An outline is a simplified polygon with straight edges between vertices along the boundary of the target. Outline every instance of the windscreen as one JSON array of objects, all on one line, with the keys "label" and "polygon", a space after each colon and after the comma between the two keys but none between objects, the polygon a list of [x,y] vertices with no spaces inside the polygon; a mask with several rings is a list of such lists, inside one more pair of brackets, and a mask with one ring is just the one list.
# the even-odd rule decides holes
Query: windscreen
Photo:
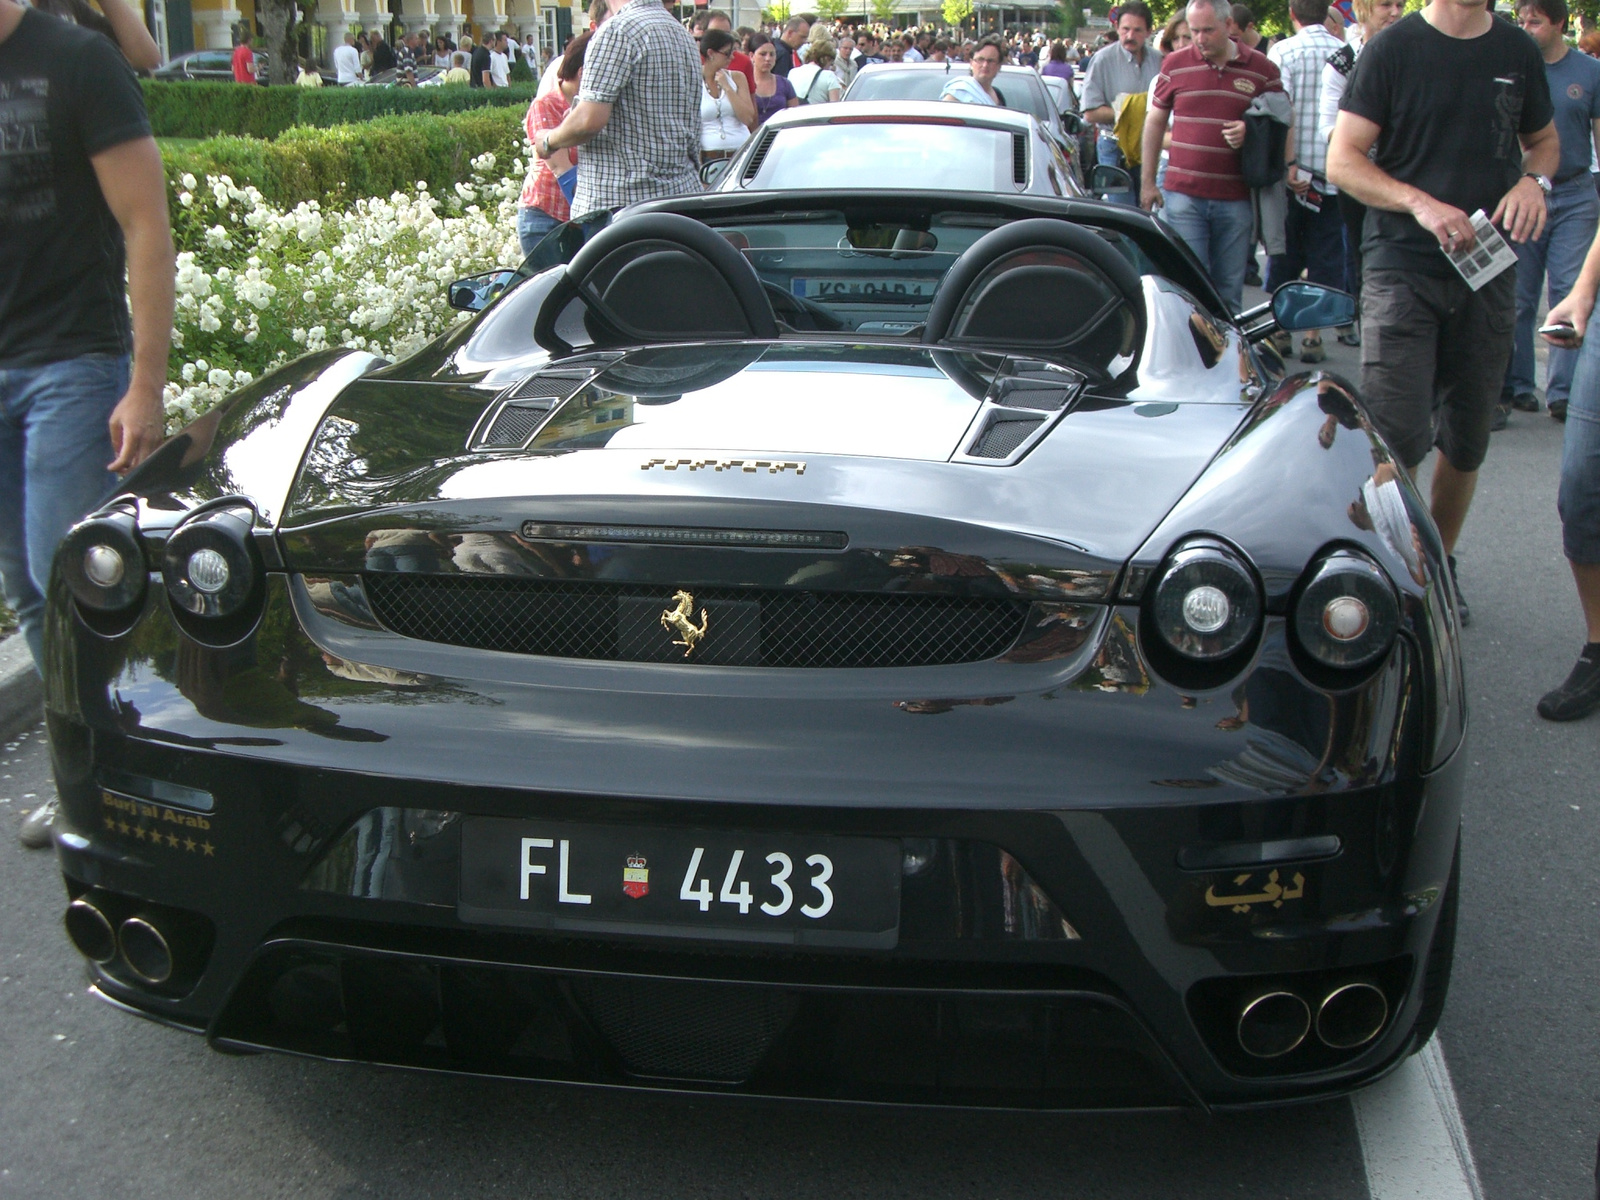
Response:
[{"label": "windscreen", "polygon": [[[859,75],[844,98],[850,101],[901,100],[919,100],[938,101],[946,81],[960,75],[970,75],[970,69],[961,64],[947,72],[918,69],[869,72]],[[1043,123],[1049,124],[1051,116],[1042,85],[1030,86],[1038,81],[1028,79],[1029,72],[1012,72],[1002,70],[993,85],[1003,97],[1007,108],[1030,113]]]},{"label": "windscreen", "polygon": [[849,188],[920,189],[991,192],[1015,190],[1012,178],[1012,135],[1004,130],[918,122],[809,125],[782,129],[769,147],[757,176],[747,186],[763,190]]}]

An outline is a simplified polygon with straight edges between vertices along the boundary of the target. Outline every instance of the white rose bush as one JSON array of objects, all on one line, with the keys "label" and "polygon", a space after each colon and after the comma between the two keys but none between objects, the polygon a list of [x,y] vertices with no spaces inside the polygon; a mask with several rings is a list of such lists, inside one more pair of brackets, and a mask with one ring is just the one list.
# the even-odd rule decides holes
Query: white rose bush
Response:
[{"label": "white rose bush", "polygon": [[174,237],[178,247],[173,347],[165,399],[169,429],[185,425],[241,385],[301,354],[336,347],[365,350],[393,360],[410,354],[467,316],[448,307],[446,284],[477,272],[517,265],[522,258],[516,233],[516,205],[525,169],[524,146],[508,146],[509,173],[493,152],[472,159],[473,177],[442,198],[419,182],[411,192],[358,201],[338,211],[309,200],[287,210],[271,205],[254,186],[236,184],[230,176],[181,175],[174,183]]}]

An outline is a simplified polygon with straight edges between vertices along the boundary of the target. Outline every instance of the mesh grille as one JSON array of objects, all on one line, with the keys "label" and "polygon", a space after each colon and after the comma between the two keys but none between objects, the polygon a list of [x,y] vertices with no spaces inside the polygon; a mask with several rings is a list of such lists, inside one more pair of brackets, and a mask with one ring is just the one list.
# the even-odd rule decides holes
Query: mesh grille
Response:
[{"label": "mesh grille", "polygon": [[540,373],[529,377],[518,386],[511,398],[516,400],[547,397],[564,399],[578,388],[585,376],[575,376],[570,373]]},{"label": "mesh grille", "polygon": [[[1003,654],[1020,635],[1028,607],[1026,600],[707,588],[695,590],[691,624],[706,631],[691,655],[694,662],[710,665],[822,668],[942,665],[986,660]],[[662,613],[676,608],[670,588],[451,576],[368,574],[364,579],[372,611],[394,633],[431,642],[523,654],[617,661],[683,662],[684,645],[662,622]]]},{"label": "mesh grille", "polygon": [[483,444],[489,446],[520,446],[528,440],[547,414],[548,409],[542,406],[532,407],[507,404],[496,416],[483,438]]},{"label": "mesh grille", "polygon": [[1032,431],[1042,424],[1041,420],[993,420],[971,450],[972,457],[1004,459],[1017,449]]},{"label": "mesh grille", "polygon": [[795,996],[777,989],[710,985],[657,980],[614,980],[587,978],[573,980],[571,991],[632,1074],[740,1084],[752,1075],[772,1042],[791,1020],[798,1003]]},{"label": "mesh grille", "polygon": [[1028,140],[1025,135],[1013,134],[1013,173],[1014,183],[1019,186],[1026,186],[1028,179]]}]

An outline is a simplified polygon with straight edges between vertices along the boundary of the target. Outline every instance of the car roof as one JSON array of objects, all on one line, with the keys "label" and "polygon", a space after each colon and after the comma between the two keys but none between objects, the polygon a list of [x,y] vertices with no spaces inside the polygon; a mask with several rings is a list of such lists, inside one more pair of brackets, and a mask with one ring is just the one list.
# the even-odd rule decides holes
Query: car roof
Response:
[{"label": "car roof", "polygon": [[871,100],[867,101],[845,101],[822,105],[810,105],[781,110],[764,123],[764,128],[781,129],[787,127],[823,124],[892,124],[922,121],[946,124],[956,121],[968,126],[1000,129],[1015,133],[1025,133],[1039,125],[1037,119],[1024,110],[981,105],[919,100]]}]

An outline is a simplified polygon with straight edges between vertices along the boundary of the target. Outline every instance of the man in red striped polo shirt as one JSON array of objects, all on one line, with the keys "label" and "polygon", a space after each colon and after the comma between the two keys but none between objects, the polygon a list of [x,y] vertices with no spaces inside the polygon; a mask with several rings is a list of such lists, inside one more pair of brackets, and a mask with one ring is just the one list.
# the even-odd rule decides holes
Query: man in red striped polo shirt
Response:
[{"label": "man in red striped polo shirt", "polygon": [[[1166,56],[1157,78],[1144,132],[1141,201],[1146,211],[1164,207],[1166,220],[1177,230],[1207,269],[1222,298],[1237,312],[1242,306],[1243,281],[1254,231],[1250,193],[1242,178],[1239,151],[1245,136],[1244,114],[1259,94],[1283,91],[1278,68],[1263,54],[1232,39],[1227,30],[1232,7],[1224,0],[1192,0],[1185,11],[1193,44]],[[1156,169],[1169,119],[1173,133],[1163,191],[1156,187]]]}]

